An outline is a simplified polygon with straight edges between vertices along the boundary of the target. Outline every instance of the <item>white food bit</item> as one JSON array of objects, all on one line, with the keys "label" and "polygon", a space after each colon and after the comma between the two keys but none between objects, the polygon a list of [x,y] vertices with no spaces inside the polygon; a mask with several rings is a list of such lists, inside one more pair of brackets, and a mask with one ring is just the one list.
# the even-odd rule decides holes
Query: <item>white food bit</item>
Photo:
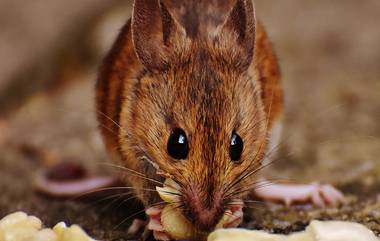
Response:
[{"label": "white food bit", "polygon": [[380,239],[376,238],[372,231],[371,231],[364,226],[358,223],[345,222],[339,221],[330,221],[326,222],[316,221],[312,221],[306,231],[314,237],[316,241],[342,241],[340,240],[349,241],[379,241]]},{"label": "white food bit", "polygon": [[166,179],[164,183],[163,187],[156,187],[156,189],[161,198],[162,199],[166,202],[171,203],[175,203],[177,200],[178,202],[178,195],[180,194],[179,189],[180,191],[180,186],[174,181],[171,179]]},{"label": "white food bit", "polygon": [[84,231],[77,225],[73,225],[69,227],[68,228],[64,222],[61,222],[59,223],[53,227],[53,231],[55,232],[58,237],[58,240],[61,241],[68,241],[72,240],[79,241],[93,241],[93,239],[90,239]]},{"label": "white food bit", "polygon": [[[163,230],[173,238],[177,240],[190,239],[197,235],[196,234],[195,230],[191,223],[176,209],[175,205],[170,205],[177,201],[179,192],[180,188],[178,184],[171,179],[166,179],[164,183],[163,187],[155,187],[161,199],[169,204],[162,210],[161,217],[161,221]],[[153,225],[160,226],[159,222],[156,225],[153,219],[149,223],[150,227],[149,228],[153,230],[157,230],[160,229],[152,226]]]},{"label": "white food bit", "polygon": [[7,216],[0,220],[0,230],[4,230],[8,228],[10,228],[18,224],[22,223],[27,226],[32,227],[36,229],[40,229],[42,225],[42,222],[37,218],[32,216],[28,216],[28,215],[22,212],[17,212]]},{"label": "white food bit", "polygon": [[58,224],[52,229],[42,229],[42,222],[37,218],[33,216],[29,216],[22,212],[17,212],[7,216],[0,220],[0,241],[95,241],[88,236],[79,226],[75,225],[68,227],[62,222]]},{"label": "white food bit", "polygon": [[58,238],[56,234],[53,230],[49,229],[43,229],[34,234],[32,238],[29,240],[27,241],[58,241]]},{"label": "white food bit", "polygon": [[38,232],[42,228],[42,224],[40,220],[34,217],[28,217],[25,213],[17,212],[3,218],[0,222],[0,241],[27,241],[32,240],[34,234]]},{"label": "white food bit", "polygon": [[324,222],[320,221],[312,221],[311,223],[304,232],[296,233],[288,236],[271,234],[261,231],[253,231],[242,229],[224,229],[218,230],[210,234],[207,241],[380,241],[380,239],[375,236],[374,233],[361,224],[349,222],[335,221],[328,221]]},{"label": "white food bit", "polygon": [[181,213],[179,213],[175,207],[170,205],[168,205],[163,209],[161,219],[164,230],[173,238],[176,240],[185,240],[194,238],[197,234],[192,225],[187,219],[183,217]]}]

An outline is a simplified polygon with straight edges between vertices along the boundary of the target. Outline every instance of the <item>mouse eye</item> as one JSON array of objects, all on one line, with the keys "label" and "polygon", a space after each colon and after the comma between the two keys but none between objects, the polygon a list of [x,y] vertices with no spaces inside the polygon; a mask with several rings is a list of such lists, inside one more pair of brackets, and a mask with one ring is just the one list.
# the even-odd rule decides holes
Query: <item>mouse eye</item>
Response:
[{"label": "mouse eye", "polygon": [[182,129],[176,128],[178,129],[174,129],[170,137],[169,138],[167,146],[167,150],[170,156],[174,158],[179,160],[186,159],[189,151],[188,141],[187,140],[186,134]]},{"label": "mouse eye", "polygon": [[240,160],[244,145],[242,138],[235,132],[234,131],[231,138],[230,151],[230,156],[232,161],[236,162]]}]

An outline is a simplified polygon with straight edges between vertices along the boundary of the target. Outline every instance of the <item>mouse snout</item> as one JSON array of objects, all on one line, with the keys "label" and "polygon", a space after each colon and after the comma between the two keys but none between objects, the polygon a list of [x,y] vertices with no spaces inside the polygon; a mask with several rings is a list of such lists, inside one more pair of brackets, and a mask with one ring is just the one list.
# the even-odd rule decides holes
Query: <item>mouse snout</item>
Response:
[{"label": "mouse snout", "polygon": [[224,211],[222,203],[221,193],[217,192],[213,193],[204,193],[195,191],[191,191],[184,194],[185,200],[185,213],[186,217],[190,220],[197,229],[202,232],[209,232],[213,231],[223,216]]}]

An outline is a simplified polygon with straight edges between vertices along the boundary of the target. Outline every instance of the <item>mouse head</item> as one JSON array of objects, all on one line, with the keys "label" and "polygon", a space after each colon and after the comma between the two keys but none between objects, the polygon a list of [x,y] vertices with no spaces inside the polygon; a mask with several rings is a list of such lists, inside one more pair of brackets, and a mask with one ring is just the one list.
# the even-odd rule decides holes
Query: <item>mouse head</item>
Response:
[{"label": "mouse head", "polygon": [[237,0],[221,24],[206,32],[189,31],[173,17],[162,1],[152,0],[135,0],[132,21],[132,35],[135,52],[144,69],[137,82],[129,109],[128,123],[122,123],[124,129],[128,130],[127,134],[120,137],[123,153],[136,160],[147,161],[180,185],[181,194],[179,207],[186,217],[201,231],[207,232],[213,229],[233,201],[242,197],[248,190],[263,157],[266,143],[266,118],[260,95],[260,88],[250,67],[253,60],[255,41],[255,20],[253,6],[251,0]]}]

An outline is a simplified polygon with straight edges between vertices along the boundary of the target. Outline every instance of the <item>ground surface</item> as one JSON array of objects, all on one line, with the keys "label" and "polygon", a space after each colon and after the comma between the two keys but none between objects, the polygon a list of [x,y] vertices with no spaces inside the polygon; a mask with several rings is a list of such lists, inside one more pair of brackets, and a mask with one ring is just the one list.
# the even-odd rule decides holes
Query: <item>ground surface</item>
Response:
[{"label": "ground surface", "polygon": [[[357,1],[353,0],[331,1],[327,0],[315,1],[308,0],[280,1],[257,0],[257,13],[267,27],[278,54],[283,73],[287,107],[283,140],[277,160],[266,172],[268,176],[302,183],[316,181],[331,183],[343,190],[349,198],[349,203],[339,208],[319,210],[302,207],[286,208],[275,205],[257,205],[246,211],[252,215],[243,226],[283,233],[302,229],[310,219],[328,219],[351,220],[363,223],[380,235],[380,122],[380,31],[378,27],[380,2],[376,0]],[[130,219],[119,225],[127,217],[137,211],[129,203],[123,205],[121,199],[112,202],[107,199],[102,202],[95,202],[103,197],[69,200],[50,199],[34,192],[32,186],[34,175],[50,166],[63,161],[84,163],[93,173],[105,171],[117,176],[117,171],[104,167],[107,160],[96,126],[93,104],[93,87],[95,76],[95,64],[70,71],[73,65],[63,61],[59,71],[59,80],[53,78],[49,81],[60,84],[38,89],[17,105],[2,100],[1,106],[12,106],[12,111],[0,115],[0,217],[19,209],[38,216],[49,226],[62,220],[82,225],[92,236],[104,240],[129,240],[124,236]],[[96,64],[104,52],[121,23],[128,15],[129,7],[118,5],[97,19],[89,30],[96,46],[88,49],[96,52],[88,62]],[[38,80],[32,77],[27,85],[23,81],[11,95],[15,96]],[[81,61],[87,60],[79,53]],[[19,69],[20,73],[28,69]],[[0,86],[0,92],[6,88]]]}]

